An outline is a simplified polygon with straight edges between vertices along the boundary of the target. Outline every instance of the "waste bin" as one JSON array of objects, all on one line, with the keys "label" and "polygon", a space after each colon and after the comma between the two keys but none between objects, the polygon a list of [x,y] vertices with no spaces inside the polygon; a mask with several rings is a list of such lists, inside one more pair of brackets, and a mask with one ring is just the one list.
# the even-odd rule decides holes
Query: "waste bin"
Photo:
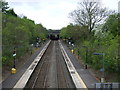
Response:
[{"label": "waste bin", "polygon": [[12,68],[12,72],[10,73],[15,74],[16,73],[16,69],[14,68]]}]

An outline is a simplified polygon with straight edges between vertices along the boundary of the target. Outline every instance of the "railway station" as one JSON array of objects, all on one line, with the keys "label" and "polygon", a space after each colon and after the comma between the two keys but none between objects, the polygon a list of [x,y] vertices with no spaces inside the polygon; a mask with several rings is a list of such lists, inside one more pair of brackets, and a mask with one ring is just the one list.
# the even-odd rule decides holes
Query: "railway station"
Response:
[{"label": "railway station", "polygon": [[[0,64],[0,90],[14,90],[18,89],[22,90],[49,89],[61,89],[84,90],[120,90],[120,1],[116,0],[110,2],[107,0],[104,3],[104,0],[99,1],[93,0],[84,0],[79,2],[74,0],[19,0],[21,1],[15,0],[12,1],[8,0],[0,0],[1,7],[0,9],[1,13],[0,17],[1,19],[0,28],[2,28],[2,32],[0,35],[0,53],[1,57]],[[112,9],[107,10],[107,4],[109,7],[112,2]],[[67,19],[70,18],[70,20]]]},{"label": "railway station", "polygon": [[[2,81],[1,85],[3,89],[24,89],[22,90],[31,89],[50,88],[55,89],[59,88],[60,89],[66,88],[71,89],[87,89],[85,90],[94,89],[99,89],[106,88],[110,89],[114,88],[116,89],[120,87],[120,84],[118,83],[104,83],[102,84],[100,80],[98,80],[95,76],[91,74],[89,70],[87,70],[87,66],[80,63],[77,57],[75,56],[73,46],[74,48],[74,43],[73,43],[71,38],[68,38],[68,41],[64,40],[59,37],[60,31],[54,31],[54,30],[48,32],[48,37],[40,47],[38,47],[38,50],[29,57],[20,68],[16,69],[15,66],[15,62],[14,64],[14,68],[11,69],[11,73],[6,79]],[[16,54],[14,51],[13,56],[16,56]]]},{"label": "railway station", "polygon": [[78,61],[77,59],[64,43],[60,40],[48,40],[38,51],[36,57],[32,56],[27,61],[24,65],[22,65],[20,69],[17,70],[16,74],[11,74],[2,84],[3,88],[24,88],[22,89],[31,88],[93,88],[95,83],[99,82],[84,68],[85,67],[80,66]]}]

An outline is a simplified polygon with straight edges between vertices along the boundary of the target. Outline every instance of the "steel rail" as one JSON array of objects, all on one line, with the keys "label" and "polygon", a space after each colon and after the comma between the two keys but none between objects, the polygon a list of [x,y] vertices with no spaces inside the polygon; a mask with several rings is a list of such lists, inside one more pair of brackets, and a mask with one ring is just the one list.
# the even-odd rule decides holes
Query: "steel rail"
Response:
[{"label": "steel rail", "polygon": [[[69,88],[69,86],[66,79],[65,80],[64,71],[63,72],[62,61],[60,61],[58,58],[57,63],[58,65],[57,66],[59,66],[60,70],[61,70],[61,73],[63,77],[64,78],[65,83],[68,89]],[[56,49],[56,52],[60,52],[58,48],[60,48],[60,46],[58,46],[58,48]],[[58,84],[58,89],[60,87],[59,84]],[[60,83],[60,81],[58,80],[58,83]],[[59,76],[58,74],[57,76]],[[56,56],[57,56],[57,53]],[[59,45],[59,44],[58,44]],[[64,58],[63,58],[64,59]]]},{"label": "steel rail", "polygon": [[30,78],[30,77],[38,64],[41,59],[46,51],[51,41],[51,39],[44,47],[40,53],[38,55],[27,69],[20,79],[18,81],[14,87],[13,88],[13,90],[14,90],[14,88],[19,88],[24,89],[25,86]]}]

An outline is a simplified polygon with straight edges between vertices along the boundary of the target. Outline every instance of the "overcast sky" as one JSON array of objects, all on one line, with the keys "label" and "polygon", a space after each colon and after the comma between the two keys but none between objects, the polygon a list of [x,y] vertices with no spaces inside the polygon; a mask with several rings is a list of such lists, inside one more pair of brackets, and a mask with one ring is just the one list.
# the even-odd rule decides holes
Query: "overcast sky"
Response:
[{"label": "overcast sky", "polygon": [[[78,4],[77,3],[83,0],[6,0],[8,3],[11,9],[12,7],[17,15],[22,15],[22,13],[25,17],[26,16],[30,19],[36,21],[34,22],[38,24],[40,23],[45,27],[48,29],[61,29],[63,27],[67,26],[70,22],[70,18],[68,18],[69,15],[68,14],[72,11],[76,9]],[[117,12],[118,8],[118,1],[120,1],[120,0],[100,0],[102,1],[102,5],[112,10],[116,10]]]}]

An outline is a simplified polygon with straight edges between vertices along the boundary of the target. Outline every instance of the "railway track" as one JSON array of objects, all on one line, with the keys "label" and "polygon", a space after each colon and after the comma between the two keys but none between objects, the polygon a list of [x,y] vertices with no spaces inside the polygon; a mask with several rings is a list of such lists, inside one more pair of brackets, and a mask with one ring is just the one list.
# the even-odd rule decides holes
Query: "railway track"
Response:
[{"label": "railway track", "polygon": [[41,59],[41,60],[38,64],[35,70],[34,69],[34,73],[31,76],[24,89],[27,89],[28,88],[32,90],[32,89],[39,88],[75,88],[73,81],[72,81],[70,76],[66,65],[64,59],[60,50],[60,47],[58,41],[51,41],[50,46],[49,44],[48,48]]},{"label": "railway track", "polygon": [[58,43],[57,41],[56,46],[57,46],[56,50],[57,64],[57,68],[58,82],[58,87],[61,88],[75,88],[74,84],[71,78],[68,70],[64,59],[63,56],[60,55],[62,55],[59,44]]}]

